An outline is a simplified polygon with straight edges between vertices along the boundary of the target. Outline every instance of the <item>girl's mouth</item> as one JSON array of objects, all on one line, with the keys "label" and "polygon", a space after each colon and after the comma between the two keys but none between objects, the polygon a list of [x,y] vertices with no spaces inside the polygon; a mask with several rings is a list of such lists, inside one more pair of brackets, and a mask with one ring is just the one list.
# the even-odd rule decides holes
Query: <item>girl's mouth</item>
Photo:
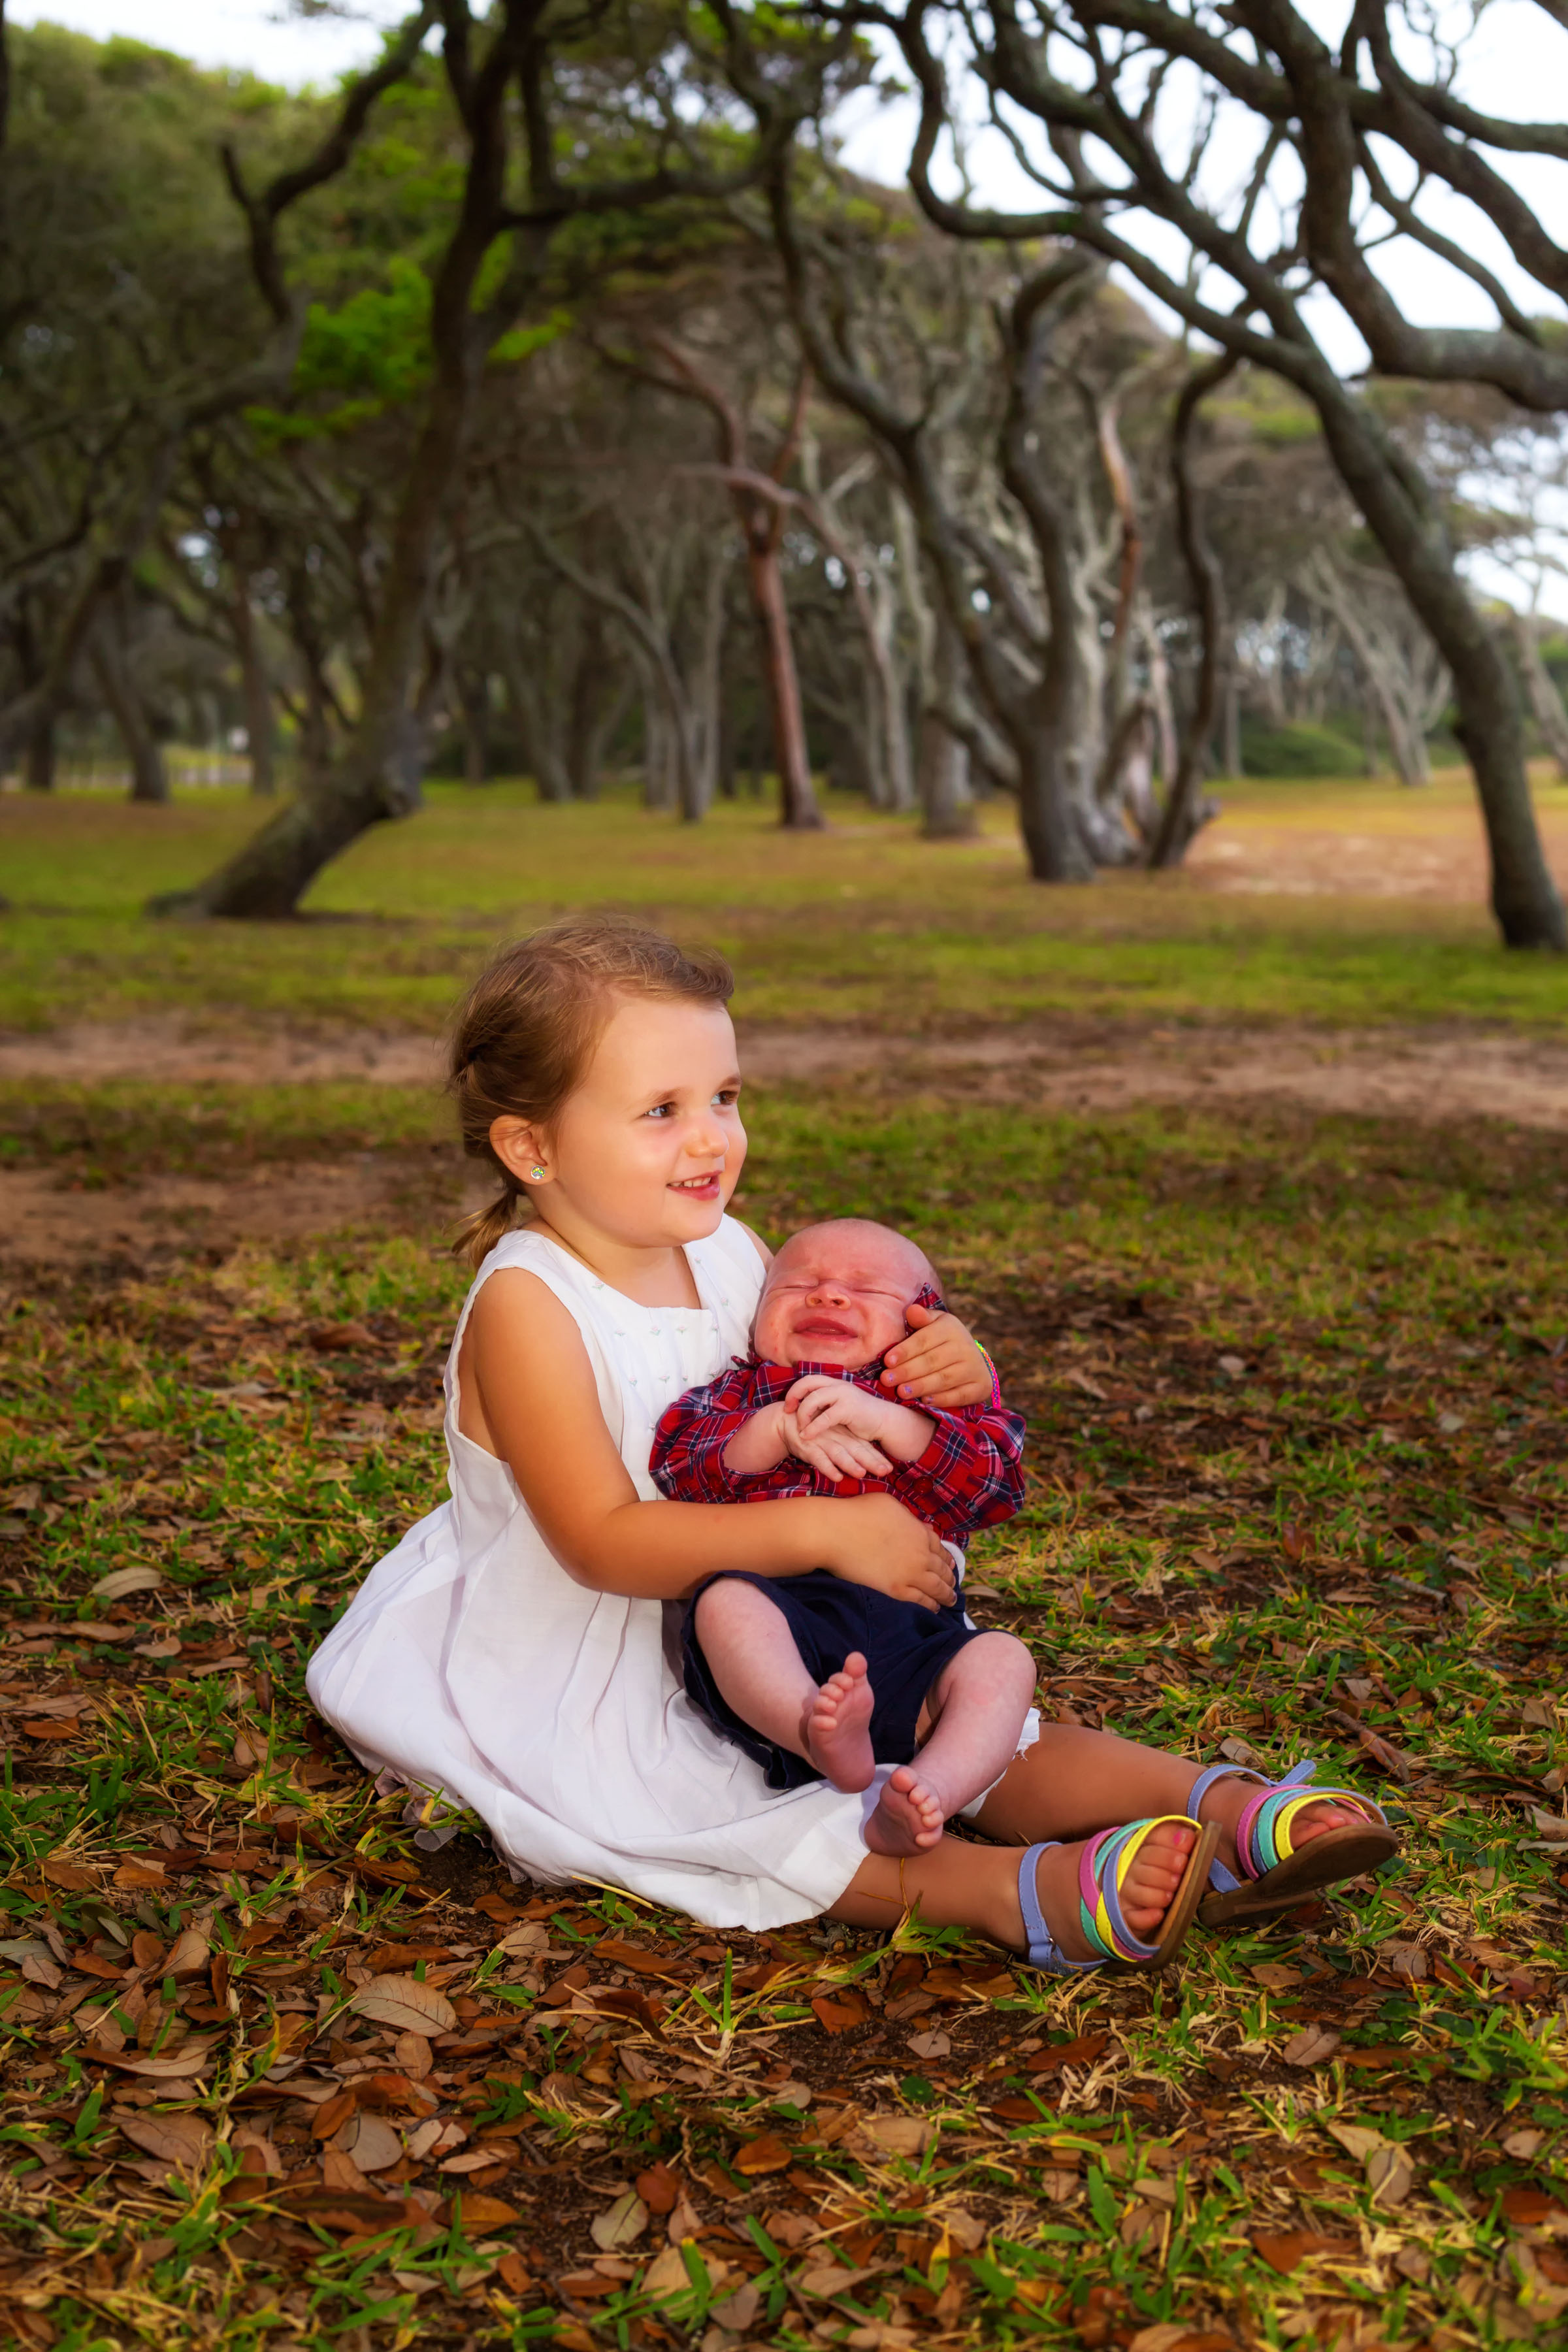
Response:
[{"label": "girl's mouth", "polygon": [[700,1199],[710,1199],[719,1197],[721,1179],[719,1171],[700,1177],[674,1181],[668,1188]]}]

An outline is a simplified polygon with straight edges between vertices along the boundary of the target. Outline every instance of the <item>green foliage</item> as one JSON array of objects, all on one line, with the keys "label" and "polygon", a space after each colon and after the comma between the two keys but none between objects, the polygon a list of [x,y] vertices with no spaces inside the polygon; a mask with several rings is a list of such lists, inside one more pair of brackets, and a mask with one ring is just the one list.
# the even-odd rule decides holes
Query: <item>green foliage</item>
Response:
[{"label": "green foliage", "polygon": [[[388,265],[386,284],[364,288],[334,309],[319,302],[310,307],[291,389],[299,403],[327,402],[327,406],[289,412],[253,406],[246,416],[264,446],[344,433],[424,392],[431,378],[434,362],[431,331],[433,289],[424,270],[413,260],[394,256]],[[510,331],[494,344],[489,357],[497,364],[517,364],[556,340],[570,326],[570,314],[558,309],[545,321]],[[497,246],[476,289],[474,308],[481,309],[505,263],[504,246]]]},{"label": "green foliage", "polygon": [[1357,774],[1363,766],[1362,748],[1328,725],[1302,722],[1271,728],[1254,721],[1244,721],[1241,735],[1244,772],[1250,777],[1292,780],[1324,778],[1342,779]]}]

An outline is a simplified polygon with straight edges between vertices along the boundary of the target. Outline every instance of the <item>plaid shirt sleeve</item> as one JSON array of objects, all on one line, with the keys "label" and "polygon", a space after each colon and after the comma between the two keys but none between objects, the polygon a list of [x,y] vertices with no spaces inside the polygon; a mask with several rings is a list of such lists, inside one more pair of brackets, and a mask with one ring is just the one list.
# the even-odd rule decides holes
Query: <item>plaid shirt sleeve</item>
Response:
[{"label": "plaid shirt sleeve", "polygon": [[730,1440],[759,1409],[784,1393],[795,1376],[781,1369],[738,1362],[711,1383],[687,1392],[668,1408],[657,1426],[650,1459],[650,1475],[666,1497],[688,1502],[717,1504],[835,1491],[828,1481],[819,1481],[809,1465],[787,1457],[772,1471],[742,1474],[731,1473],[722,1458]]},{"label": "plaid shirt sleeve", "polygon": [[913,1407],[936,1424],[926,1452],[915,1462],[899,1465],[880,1486],[948,1538],[961,1542],[979,1529],[1008,1518],[1019,1508],[1025,1492],[1021,1458],[1026,1425],[1022,1416],[993,1403],[949,1412],[922,1403]]}]

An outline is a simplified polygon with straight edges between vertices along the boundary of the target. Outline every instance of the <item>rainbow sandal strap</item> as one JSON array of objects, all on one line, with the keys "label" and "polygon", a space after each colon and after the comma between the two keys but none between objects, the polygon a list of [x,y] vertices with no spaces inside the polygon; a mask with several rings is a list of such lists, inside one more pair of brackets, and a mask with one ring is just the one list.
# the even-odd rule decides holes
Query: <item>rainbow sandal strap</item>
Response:
[{"label": "rainbow sandal strap", "polygon": [[1161,1942],[1148,1944],[1128,1927],[1119,1897],[1128,1874],[1150,1832],[1167,1822],[1191,1828],[1201,1840],[1198,1824],[1185,1814],[1147,1818],[1099,1834],[1085,1844],[1079,1864],[1079,1926],[1092,1957],[1081,1961],[1066,1956],[1041,1913],[1035,1881],[1038,1858],[1054,1841],[1030,1847],[1021,1858],[1018,1884],[1030,1964],[1054,1975],[1091,1970],[1111,1964],[1139,1967],[1166,1957],[1172,1947],[1167,1925],[1163,1923]]},{"label": "rainbow sandal strap", "polygon": [[1194,1817],[1204,1794],[1217,1781],[1229,1777],[1258,1780],[1260,1786],[1239,1817],[1235,1836],[1242,1876],[1235,1875],[1216,1858],[1211,1867],[1208,1885],[1216,1891],[1231,1892],[1248,1881],[1258,1881],[1297,1851],[1290,1833],[1293,1822],[1310,1806],[1328,1801],[1357,1809],[1370,1825],[1387,1829],[1386,1817],[1373,1801],[1352,1790],[1309,1787],[1318,1768],[1312,1759],[1302,1759],[1277,1781],[1269,1782],[1262,1775],[1229,1765],[1212,1767],[1198,1776],[1189,1794],[1189,1807]]}]

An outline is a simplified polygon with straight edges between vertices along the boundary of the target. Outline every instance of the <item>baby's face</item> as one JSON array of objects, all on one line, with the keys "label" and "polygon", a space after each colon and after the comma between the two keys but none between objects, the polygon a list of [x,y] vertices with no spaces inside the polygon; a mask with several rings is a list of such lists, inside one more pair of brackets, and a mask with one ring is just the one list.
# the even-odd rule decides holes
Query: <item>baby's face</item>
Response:
[{"label": "baby's face", "polygon": [[856,1370],[878,1360],[906,1335],[906,1310],[930,1276],[929,1265],[914,1244],[889,1230],[868,1223],[844,1221],[803,1230],[783,1245],[769,1271],[753,1328],[754,1349],[764,1360],[788,1367],[813,1360]]}]

